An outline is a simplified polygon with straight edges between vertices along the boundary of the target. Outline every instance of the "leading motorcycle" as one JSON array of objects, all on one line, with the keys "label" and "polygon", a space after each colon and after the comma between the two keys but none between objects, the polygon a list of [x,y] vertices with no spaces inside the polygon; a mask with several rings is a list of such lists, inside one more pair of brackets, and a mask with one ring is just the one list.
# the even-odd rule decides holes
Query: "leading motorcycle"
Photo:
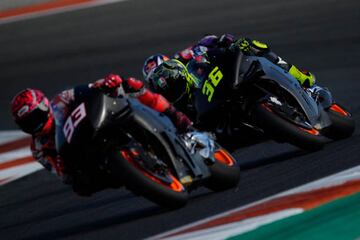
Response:
[{"label": "leading motorcycle", "polygon": [[304,149],[313,151],[322,148],[326,141],[330,138],[335,140],[352,136],[355,126],[351,113],[346,108],[335,101],[328,89],[317,86],[307,89],[301,86],[299,82],[286,71],[264,57],[246,55],[239,50],[233,51],[208,51],[206,58],[193,59],[187,65],[188,73],[188,83],[192,83],[196,90],[190,93],[196,118],[196,122],[200,128],[210,131],[214,131],[219,137],[225,140],[238,134],[242,135],[248,130],[265,135],[279,142],[287,142]]}]

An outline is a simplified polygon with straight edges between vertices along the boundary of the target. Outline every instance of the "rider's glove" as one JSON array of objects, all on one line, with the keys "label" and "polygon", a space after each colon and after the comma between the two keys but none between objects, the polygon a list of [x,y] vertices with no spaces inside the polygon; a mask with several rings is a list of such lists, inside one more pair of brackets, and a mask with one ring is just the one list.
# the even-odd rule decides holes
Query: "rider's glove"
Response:
[{"label": "rider's glove", "polygon": [[123,81],[121,77],[119,75],[113,74],[108,74],[104,79],[101,88],[106,89],[113,89],[119,87]]},{"label": "rider's glove", "polygon": [[119,94],[118,91],[123,81],[123,80],[119,75],[113,74],[108,74],[105,78],[97,81],[93,84],[92,83],[92,87],[97,88],[103,91],[104,93],[109,95],[115,97]]},{"label": "rider's glove", "polygon": [[241,38],[235,41],[235,42],[231,44],[230,49],[231,50],[233,51],[237,49],[237,48],[241,50],[244,53],[249,53],[251,50],[251,46],[248,40],[244,38]]}]

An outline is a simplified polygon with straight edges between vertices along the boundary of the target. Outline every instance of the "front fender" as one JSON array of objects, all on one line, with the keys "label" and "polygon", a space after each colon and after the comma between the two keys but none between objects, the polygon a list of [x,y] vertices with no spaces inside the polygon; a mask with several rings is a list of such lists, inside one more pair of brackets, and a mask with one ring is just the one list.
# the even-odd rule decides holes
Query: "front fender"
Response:
[{"label": "front fender", "polygon": [[260,83],[263,81],[271,81],[281,88],[285,91],[289,93],[302,109],[308,119],[309,123],[313,126],[319,123],[321,115],[318,105],[304,90],[301,86],[299,82],[286,71],[278,66],[272,63],[265,58],[257,58],[262,67],[263,73],[261,77],[256,80]]}]

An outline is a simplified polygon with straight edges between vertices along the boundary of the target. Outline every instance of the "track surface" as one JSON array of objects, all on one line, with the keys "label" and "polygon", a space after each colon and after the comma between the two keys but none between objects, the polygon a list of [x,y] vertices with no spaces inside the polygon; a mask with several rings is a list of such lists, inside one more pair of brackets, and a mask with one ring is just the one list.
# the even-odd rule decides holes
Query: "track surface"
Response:
[{"label": "track surface", "polygon": [[[51,96],[62,89],[81,83],[92,81],[111,71],[115,71],[140,77],[143,60],[149,55],[158,52],[170,54],[189,45],[206,33],[232,32],[238,36],[249,36],[269,43],[275,51],[289,61],[309,69],[316,73],[319,82],[332,90],[335,98],[349,106],[357,119],[360,118],[360,1],[350,0],[343,3],[335,0],[272,1],[228,0],[217,1],[199,0],[195,1],[131,0],[126,2],[4,25],[0,25],[0,77],[2,85],[0,97],[1,119],[0,129],[15,129],[8,112],[9,101],[15,93],[25,87],[39,87]],[[46,172],[42,171],[0,188],[0,237],[4,239],[141,239],[265,197],[356,165],[360,165],[360,138],[358,129],[351,139],[330,143],[321,151],[309,154],[285,144],[265,143],[236,151],[237,155],[247,167],[244,171],[238,190],[211,194],[205,188],[193,193],[193,198],[185,208],[175,211],[167,211],[156,206],[151,203],[124,190],[107,190],[87,199],[74,196],[69,189]]]}]

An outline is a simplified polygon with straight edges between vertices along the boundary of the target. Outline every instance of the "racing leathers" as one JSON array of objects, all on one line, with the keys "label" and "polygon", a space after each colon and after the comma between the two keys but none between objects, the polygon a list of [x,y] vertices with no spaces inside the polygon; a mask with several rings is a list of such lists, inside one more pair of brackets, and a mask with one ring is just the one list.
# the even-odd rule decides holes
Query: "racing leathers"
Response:
[{"label": "racing leathers", "polygon": [[198,43],[183,50],[175,54],[174,58],[180,61],[186,65],[189,60],[200,56],[206,54],[207,51],[217,51],[222,50],[239,48],[243,53],[250,55],[262,56],[279,66],[290,73],[294,78],[298,80],[303,87],[312,87],[315,83],[316,80],[314,75],[307,71],[300,71],[296,66],[285,61],[279,56],[270,49],[267,44],[262,43],[258,41],[247,38],[241,38],[236,40],[234,36],[230,34],[224,34],[218,38],[216,35],[208,35],[201,39]]},{"label": "racing leathers", "polygon": [[208,56],[224,55],[222,53],[241,51],[246,55],[262,56],[287,71],[299,81],[304,88],[311,90],[315,82],[315,77],[309,72],[305,72],[301,71],[295,66],[286,62],[276,54],[265,44],[258,41],[246,38],[236,39],[231,34],[225,34],[220,37],[213,35],[209,35],[200,40],[197,44],[175,54],[173,59],[165,60],[157,66],[150,70],[148,75],[144,76],[149,85],[154,91],[159,93],[166,97],[176,108],[182,111],[193,120],[197,120],[197,114],[194,108],[192,94],[193,91],[196,86],[195,80],[188,74],[186,65],[192,60],[206,63],[212,60]]},{"label": "racing leathers", "polygon": [[[95,192],[108,187],[105,183],[92,179],[73,168],[73,164],[67,162],[60,158],[55,147],[55,121],[53,120],[51,127],[32,136],[31,150],[34,158],[48,170],[61,178],[64,183],[70,184],[75,192],[82,196],[88,196]],[[142,103],[159,112],[163,113],[170,118],[179,131],[185,131],[190,127],[192,123],[187,116],[175,109],[164,97],[159,94],[151,92],[149,89],[145,88],[143,82],[134,78],[129,78],[125,81],[119,76],[114,74],[110,74],[103,79],[99,80],[94,83],[89,84],[89,88],[98,88],[102,91],[111,96],[116,97],[124,94],[136,98]],[[53,115],[60,114],[64,116],[67,114],[67,108],[74,100],[74,89],[70,89],[62,92],[54,97],[51,101],[51,111]]]}]

